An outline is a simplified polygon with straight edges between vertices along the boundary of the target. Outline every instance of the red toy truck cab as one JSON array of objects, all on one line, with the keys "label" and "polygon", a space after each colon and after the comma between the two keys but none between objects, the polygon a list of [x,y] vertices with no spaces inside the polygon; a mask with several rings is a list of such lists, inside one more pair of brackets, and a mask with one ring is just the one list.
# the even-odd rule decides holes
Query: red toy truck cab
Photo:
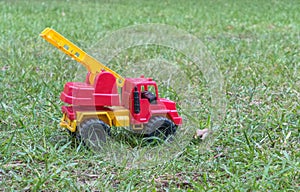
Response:
[{"label": "red toy truck cab", "polygon": [[138,125],[143,124],[148,122],[152,116],[162,116],[167,118],[171,120],[176,126],[181,125],[182,119],[178,114],[176,107],[176,103],[167,99],[160,98],[156,82],[150,78],[146,78],[142,77],[140,78],[126,78],[124,85],[122,89],[122,105],[127,109],[129,109],[131,118],[130,119],[130,124]]}]

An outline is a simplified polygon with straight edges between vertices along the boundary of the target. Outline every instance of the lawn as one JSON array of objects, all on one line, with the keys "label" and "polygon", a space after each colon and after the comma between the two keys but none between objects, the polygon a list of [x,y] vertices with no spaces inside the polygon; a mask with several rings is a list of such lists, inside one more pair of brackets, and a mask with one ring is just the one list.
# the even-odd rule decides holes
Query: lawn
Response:
[{"label": "lawn", "polygon": [[[43,191],[173,191],[181,190],[194,191],[300,191],[300,21],[300,3],[296,0],[250,1],[246,0],[238,1],[229,0],[203,1],[194,0],[188,1],[106,1],[86,0],[55,1],[45,0],[41,1],[1,0],[0,5],[0,91],[0,191],[26,190]],[[213,130],[207,140],[193,139],[194,129],[188,134],[189,139],[184,148],[178,148],[178,155],[168,159],[162,158],[160,164],[136,168],[129,163],[115,164],[110,158],[89,150],[69,136],[67,132],[58,126],[61,115],[60,109],[63,104],[58,98],[66,82],[83,79],[86,72],[79,64],[69,59],[38,36],[45,27],[51,27],[63,34],[80,47],[98,58],[110,61],[109,66],[123,75],[142,75],[136,72],[144,71],[144,75],[156,75],[155,66],[163,77],[176,68],[181,70],[185,78],[180,74],[173,75],[171,85],[165,85],[166,81],[161,81],[161,95],[177,101],[186,124],[197,129],[209,128]],[[156,45],[145,45],[122,50],[118,55],[100,55],[106,35],[112,37],[113,32],[142,24],[165,24],[194,37],[205,45],[205,49],[209,55],[209,64],[205,63],[203,68],[196,68],[200,64],[188,58],[186,54],[167,47]],[[205,66],[209,68],[214,66],[221,75],[222,87],[216,96],[210,89],[213,83],[206,73]],[[212,118],[211,109],[218,107],[212,104],[214,98],[225,100],[227,105],[220,107],[222,114],[216,118]],[[135,69],[137,63],[153,61],[156,57],[160,58],[148,68]],[[135,147],[137,141],[134,138],[126,148]],[[118,133],[131,136],[127,131],[116,129]],[[126,137],[120,137],[122,141],[126,142]],[[161,59],[165,63],[156,63]],[[122,38],[116,39],[122,43]]]}]

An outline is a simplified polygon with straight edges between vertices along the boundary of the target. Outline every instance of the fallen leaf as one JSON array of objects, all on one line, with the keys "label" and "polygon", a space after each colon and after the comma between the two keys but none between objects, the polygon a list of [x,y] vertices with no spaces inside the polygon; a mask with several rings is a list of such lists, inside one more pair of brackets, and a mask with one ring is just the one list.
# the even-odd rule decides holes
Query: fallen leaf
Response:
[{"label": "fallen leaf", "polygon": [[216,155],[215,154],[214,158],[224,157],[224,154],[222,153],[220,153]]},{"label": "fallen leaf", "polygon": [[9,69],[9,66],[4,66],[0,69],[3,71],[5,71]]},{"label": "fallen leaf", "polygon": [[202,130],[198,129],[197,128],[196,133],[195,137],[196,139],[199,138],[202,140],[204,140],[209,134],[209,128],[208,130],[207,128]]}]

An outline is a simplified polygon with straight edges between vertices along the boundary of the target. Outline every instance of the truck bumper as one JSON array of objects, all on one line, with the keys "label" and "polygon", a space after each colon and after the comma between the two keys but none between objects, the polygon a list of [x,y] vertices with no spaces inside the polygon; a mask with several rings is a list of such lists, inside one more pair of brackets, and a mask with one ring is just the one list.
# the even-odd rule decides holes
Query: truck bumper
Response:
[{"label": "truck bumper", "polygon": [[62,119],[61,117],[61,121],[59,125],[64,128],[68,129],[69,131],[74,132],[76,131],[76,120],[70,120],[64,112]]}]

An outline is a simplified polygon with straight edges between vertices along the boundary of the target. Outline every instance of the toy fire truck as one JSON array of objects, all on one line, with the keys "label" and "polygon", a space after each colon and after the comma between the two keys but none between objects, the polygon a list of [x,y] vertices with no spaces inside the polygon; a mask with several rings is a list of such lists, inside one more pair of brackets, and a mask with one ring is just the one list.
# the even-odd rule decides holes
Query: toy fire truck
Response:
[{"label": "toy fire truck", "polygon": [[69,132],[74,133],[86,143],[91,142],[100,141],[105,142],[110,134],[110,129],[114,127],[126,127],[132,131],[147,136],[158,136],[164,139],[175,134],[177,127],[182,124],[182,119],[179,115],[176,109],[176,103],[167,99],[160,98],[156,82],[149,78],[142,77],[138,78],[124,78],[95,59],[86,53],[56,31],[50,28],[47,28],[39,35],[57,48],[83,65],[88,71],[85,82],[67,82],[60,96],[61,101],[68,105],[62,106],[63,116],[60,123],[60,126],[69,130]]}]

